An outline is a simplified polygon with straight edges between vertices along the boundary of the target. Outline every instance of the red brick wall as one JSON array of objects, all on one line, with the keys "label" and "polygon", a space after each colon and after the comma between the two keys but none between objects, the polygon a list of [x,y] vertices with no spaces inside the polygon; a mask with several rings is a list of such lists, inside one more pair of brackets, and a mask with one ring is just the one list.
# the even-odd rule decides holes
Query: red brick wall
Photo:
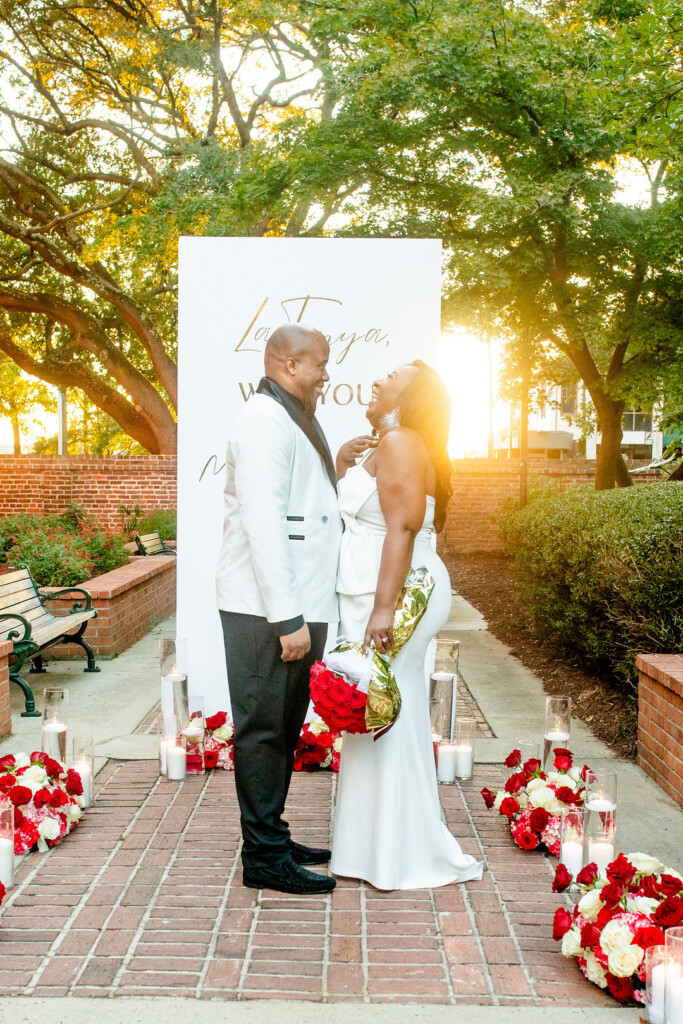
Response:
[{"label": "red brick wall", "polygon": [[9,657],[12,651],[13,643],[3,640],[0,644],[0,737],[11,733],[11,716],[10,693],[9,670]]},{"label": "red brick wall", "polygon": [[683,654],[673,655],[639,655],[636,660],[639,673],[638,764],[649,775],[679,804],[683,806]]},{"label": "red brick wall", "polygon": [[[440,536],[444,550],[450,553],[491,552],[500,551],[502,547],[493,515],[502,500],[508,496],[519,496],[519,460],[462,459],[453,461],[452,492],[444,534]],[[579,459],[561,461],[550,459],[534,458],[530,461],[528,487],[534,487],[547,480],[557,481],[562,488],[594,482],[595,462]],[[656,474],[642,474],[633,478],[638,482],[644,483],[662,479]]]},{"label": "red brick wall", "polygon": [[176,458],[172,456],[74,456],[0,455],[0,517],[20,512],[43,514],[62,512],[71,501],[75,501],[111,530],[119,532],[122,527],[117,507],[122,504],[131,507],[138,503],[147,511],[162,508],[167,509],[176,507]]},{"label": "red brick wall", "polygon": [[[84,636],[97,657],[111,658],[125,650],[145,635],[154,624],[175,611],[176,587],[176,557],[171,555],[134,557],[129,564],[87,582],[83,587],[91,594],[93,607],[98,611],[98,618],[89,621]],[[85,658],[85,652],[78,646],[64,644],[50,649],[47,657],[61,659]],[[73,603],[72,599],[65,603],[60,599],[49,603],[48,607],[51,612],[66,614]],[[46,593],[59,588],[43,588]]]}]

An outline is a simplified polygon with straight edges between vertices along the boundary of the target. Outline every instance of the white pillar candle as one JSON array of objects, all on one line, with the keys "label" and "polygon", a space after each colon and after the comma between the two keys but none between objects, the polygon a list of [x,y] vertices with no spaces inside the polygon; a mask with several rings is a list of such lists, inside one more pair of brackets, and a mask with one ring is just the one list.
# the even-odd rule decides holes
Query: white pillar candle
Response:
[{"label": "white pillar candle", "polygon": [[651,976],[650,1001],[647,1007],[647,1019],[650,1024],[664,1024],[665,989],[666,981],[666,971],[667,965],[664,963],[659,963],[653,967]]},{"label": "white pillar candle", "polygon": [[14,870],[14,845],[12,840],[4,838],[0,838],[0,882],[8,889],[13,886]]},{"label": "white pillar candle", "polygon": [[165,738],[160,738],[160,770],[161,774],[167,774],[167,747],[169,741]]},{"label": "white pillar candle", "polygon": [[201,742],[204,734],[204,728],[198,725],[193,725],[192,720],[189,725],[182,732],[188,743],[193,745]]},{"label": "white pillar candle", "polygon": [[41,740],[42,750],[54,759],[64,763],[66,758],[66,738],[67,728],[66,724],[58,721],[51,720],[42,724],[41,735]]},{"label": "white pillar candle", "polygon": [[81,779],[83,788],[83,792],[82,796],[86,807],[90,807],[93,800],[93,778],[90,764],[85,759],[77,762],[71,767],[79,773]]},{"label": "white pillar candle", "polygon": [[573,841],[566,841],[562,843],[560,855],[560,862],[571,872],[575,880],[577,874],[581,871],[583,859],[583,847],[582,843]]},{"label": "white pillar candle", "polygon": [[471,745],[467,744],[461,744],[455,746],[456,756],[455,774],[457,778],[466,779],[472,776],[473,770],[473,749]]},{"label": "white pillar candle", "polygon": [[171,739],[167,743],[166,761],[167,759],[167,773],[169,780],[176,781],[181,781],[185,779],[186,775],[186,753],[184,747],[174,745]]},{"label": "white pillar candle", "polygon": [[557,743],[565,743],[569,738],[570,733],[554,730],[556,731],[545,732],[544,739],[554,744]]},{"label": "white pillar candle", "polygon": [[586,809],[590,811],[601,812],[608,812],[616,810],[616,803],[608,799],[599,797],[592,797],[586,804]]},{"label": "white pillar candle", "polygon": [[666,987],[666,1024],[683,1024],[683,978],[680,977],[680,967],[679,972],[675,974],[667,972]]},{"label": "white pillar candle", "polygon": [[437,748],[437,778],[440,783],[453,783],[455,780],[456,768],[456,749],[455,745],[449,744],[440,744]]},{"label": "white pillar candle", "polygon": [[607,867],[615,859],[615,853],[614,844],[608,841],[596,840],[589,840],[588,861],[596,864],[599,872],[604,873]]}]

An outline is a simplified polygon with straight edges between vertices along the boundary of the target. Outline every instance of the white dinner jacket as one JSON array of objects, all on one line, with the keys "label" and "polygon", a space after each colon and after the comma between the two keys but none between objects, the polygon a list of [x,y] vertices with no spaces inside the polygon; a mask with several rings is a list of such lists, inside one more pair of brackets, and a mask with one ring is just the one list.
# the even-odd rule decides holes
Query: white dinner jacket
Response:
[{"label": "white dinner jacket", "polygon": [[338,620],[336,581],[342,526],[336,493],[317,450],[280,403],[268,395],[256,393],[248,400],[234,427],[227,445],[226,462],[224,528],[217,573],[217,601],[221,610],[265,617],[269,622],[279,624],[302,615],[307,622],[334,622]]}]

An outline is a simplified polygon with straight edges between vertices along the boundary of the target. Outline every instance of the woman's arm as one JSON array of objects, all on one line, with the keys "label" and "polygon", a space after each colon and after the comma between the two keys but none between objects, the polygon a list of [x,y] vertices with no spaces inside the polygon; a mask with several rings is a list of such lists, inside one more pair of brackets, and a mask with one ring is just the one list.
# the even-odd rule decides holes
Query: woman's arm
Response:
[{"label": "woman's arm", "polygon": [[337,454],[336,459],[336,473],[338,479],[342,479],[348,469],[355,465],[357,460],[367,449],[376,447],[378,442],[376,437],[366,435],[354,438],[342,445]]},{"label": "woman's arm", "polygon": [[375,459],[377,470],[376,476],[380,504],[387,526],[387,534],[384,542],[374,606],[367,625],[364,640],[365,647],[372,643],[381,654],[390,649],[393,643],[393,617],[397,601],[409,570],[415,536],[423,525],[426,506],[426,476],[427,462],[424,443],[412,430],[396,429],[386,434],[380,442]]}]

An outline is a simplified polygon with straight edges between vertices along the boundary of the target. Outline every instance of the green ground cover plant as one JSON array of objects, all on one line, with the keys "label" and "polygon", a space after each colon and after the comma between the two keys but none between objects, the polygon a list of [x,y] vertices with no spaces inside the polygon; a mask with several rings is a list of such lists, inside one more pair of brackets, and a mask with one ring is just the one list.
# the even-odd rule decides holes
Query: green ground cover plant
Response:
[{"label": "green ground cover plant", "polygon": [[177,514],[175,509],[158,509],[144,514],[139,523],[138,530],[139,534],[144,534],[157,531],[162,540],[175,540],[177,537]]},{"label": "green ground cover plant", "polygon": [[0,520],[0,572],[5,572],[24,564],[28,567],[39,586],[75,586],[127,563],[130,555],[125,548],[123,538],[101,529],[76,506],[71,506],[64,514],[43,516],[17,515]]},{"label": "green ground cover plant", "polygon": [[533,493],[526,509],[504,507],[500,521],[503,541],[525,596],[529,600],[538,634],[593,669],[611,674],[630,698],[637,694],[636,654],[641,653],[672,653],[683,648],[683,483],[661,483],[596,493],[589,487],[574,488],[562,493],[545,489]]}]

